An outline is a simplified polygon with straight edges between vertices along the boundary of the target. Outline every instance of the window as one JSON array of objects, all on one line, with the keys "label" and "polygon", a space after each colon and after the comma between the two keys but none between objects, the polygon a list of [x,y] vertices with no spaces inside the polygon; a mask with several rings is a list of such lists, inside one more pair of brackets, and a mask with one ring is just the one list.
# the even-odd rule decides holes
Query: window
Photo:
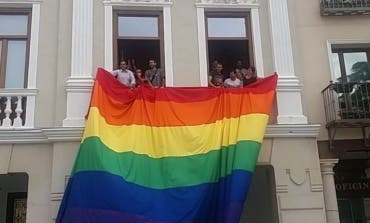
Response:
[{"label": "window", "polygon": [[342,45],[332,45],[332,52],[331,56],[333,68],[334,77],[336,81],[353,82],[359,82],[370,81],[369,65],[370,49],[370,45],[368,46],[362,44]]},{"label": "window", "polygon": [[27,86],[28,51],[29,50],[30,22],[31,10],[15,10],[17,11],[9,9],[5,12],[0,11],[0,88],[26,88]]},{"label": "window", "polygon": [[246,68],[253,65],[253,57],[251,37],[251,29],[249,13],[239,13],[235,12],[231,13],[209,12],[206,15],[206,24],[208,55],[208,62],[211,63],[215,60],[223,64],[224,72],[228,73],[236,67],[237,61],[242,61],[243,66]]},{"label": "window", "polygon": [[131,69],[140,68],[144,70],[148,69],[148,61],[153,58],[157,63],[159,67],[164,68],[163,37],[163,27],[162,12],[155,12],[151,11],[141,12],[116,11],[114,14],[114,49],[113,51],[114,57],[113,61],[116,67],[121,60],[126,60]]}]

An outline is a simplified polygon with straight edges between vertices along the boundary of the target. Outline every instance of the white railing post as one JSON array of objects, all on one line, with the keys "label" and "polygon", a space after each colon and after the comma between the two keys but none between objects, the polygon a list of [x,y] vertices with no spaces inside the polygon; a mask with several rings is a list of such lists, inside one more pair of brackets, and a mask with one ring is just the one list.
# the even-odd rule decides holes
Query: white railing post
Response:
[{"label": "white railing post", "polygon": [[9,127],[7,128],[11,127],[11,122],[10,115],[12,111],[11,108],[11,97],[9,96],[7,97],[6,98],[6,107],[4,111],[6,116],[3,121],[2,126],[5,127]]},{"label": "white railing post", "polygon": [[15,110],[16,116],[16,117],[13,122],[13,126],[16,127],[21,127],[22,125],[21,113],[23,112],[22,105],[22,96],[17,96],[17,106]]}]

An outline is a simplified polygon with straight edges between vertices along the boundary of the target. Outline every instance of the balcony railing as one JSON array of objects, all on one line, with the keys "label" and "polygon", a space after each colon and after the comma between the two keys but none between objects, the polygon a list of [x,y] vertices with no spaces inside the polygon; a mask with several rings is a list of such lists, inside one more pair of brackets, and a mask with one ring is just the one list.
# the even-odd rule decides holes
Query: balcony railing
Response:
[{"label": "balcony railing", "polygon": [[366,129],[370,127],[370,82],[349,82],[347,83],[337,82],[335,83],[331,83],[322,91],[326,120],[326,128],[327,128],[331,147],[333,148],[333,143],[337,129],[340,128],[362,128],[364,143],[366,147],[368,146]]},{"label": "balcony railing", "polygon": [[349,15],[370,14],[370,0],[321,0],[321,15],[327,16],[330,15]]},{"label": "balcony railing", "polygon": [[338,82],[329,84],[322,92],[324,101],[325,112],[327,125],[331,123],[331,122],[348,120],[370,119],[370,83],[361,83],[353,82],[343,83]]},{"label": "balcony railing", "polygon": [[34,124],[34,120],[33,116],[34,114],[34,107],[36,92],[36,90],[30,89],[0,89],[0,129],[19,128],[32,128]]}]

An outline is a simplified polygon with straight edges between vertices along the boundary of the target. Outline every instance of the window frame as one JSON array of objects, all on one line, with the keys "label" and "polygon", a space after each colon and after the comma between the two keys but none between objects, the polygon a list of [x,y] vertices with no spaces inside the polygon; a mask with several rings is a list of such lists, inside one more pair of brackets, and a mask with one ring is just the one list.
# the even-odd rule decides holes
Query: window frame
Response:
[{"label": "window frame", "polygon": [[0,15],[27,15],[27,35],[0,35],[0,41],[2,41],[1,51],[0,68],[0,88],[5,89],[6,71],[7,60],[8,46],[8,42],[10,41],[25,40],[26,42],[25,68],[24,75],[24,79],[23,88],[27,88],[28,78],[29,59],[30,45],[31,28],[32,16],[32,9],[30,8],[0,8]]},{"label": "window frame", "polygon": [[[364,52],[366,53],[369,70],[370,70],[370,44],[369,47],[354,47],[356,46],[350,47],[345,47],[345,45],[343,44],[334,44],[336,45],[331,45],[331,54],[337,53],[338,55],[340,70],[341,75],[340,77],[343,81],[344,82],[348,82],[347,77],[346,67],[345,66],[344,53],[349,53]],[[333,75],[335,75],[334,72]],[[332,77],[335,78],[335,76]]]},{"label": "window frame", "polygon": [[[210,64],[209,57],[209,41],[212,40],[235,40],[248,41],[248,48],[246,52],[249,54],[249,64],[254,67],[254,54],[253,47],[254,45],[252,35],[252,26],[251,15],[250,11],[205,11],[205,17],[204,15],[205,23],[205,29],[206,47],[207,63],[208,65]],[[246,37],[209,37],[208,30],[208,18],[244,18],[245,20],[245,25]],[[209,65],[208,67],[207,65],[208,72],[209,74]]]},{"label": "window frame", "polygon": [[[160,67],[163,68],[165,67],[164,42],[164,25],[163,14],[162,10],[150,10],[146,11],[130,10],[126,10],[114,9],[113,12],[113,68],[117,66],[119,62],[118,59],[118,40],[159,40],[160,48]],[[121,17],[158,17],[158,37],[150,37],[136,36],[118,37],[118,18]]]}]

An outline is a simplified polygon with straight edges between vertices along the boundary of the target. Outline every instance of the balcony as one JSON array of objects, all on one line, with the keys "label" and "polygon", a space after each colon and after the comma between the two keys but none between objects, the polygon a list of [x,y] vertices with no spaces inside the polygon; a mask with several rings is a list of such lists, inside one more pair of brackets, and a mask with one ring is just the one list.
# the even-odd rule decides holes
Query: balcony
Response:
[{"label": "balcony", "polygon": [[34,109],[36,93],[37,93],[35,89],[0,89],[0,130],[13,129],[28,128],[32,128],[34,124]]},{"label": "balcony", "polygon": [[325,16],[346,15],[366,15],[370,14],[370,0],[321,0],[321,15]]},{"label": "balcony", "polygon": [[366,129],[370,127],[370,82],[336,82],[334,83],[330,83],[322,92],[324,103],[326,122],[326,127],[328,131],[330,148],[334,148],[333,143],[334,142],[337,129],[342,128],[361,128],[365,147],[370,147],[367,143],[367,133]]}]

